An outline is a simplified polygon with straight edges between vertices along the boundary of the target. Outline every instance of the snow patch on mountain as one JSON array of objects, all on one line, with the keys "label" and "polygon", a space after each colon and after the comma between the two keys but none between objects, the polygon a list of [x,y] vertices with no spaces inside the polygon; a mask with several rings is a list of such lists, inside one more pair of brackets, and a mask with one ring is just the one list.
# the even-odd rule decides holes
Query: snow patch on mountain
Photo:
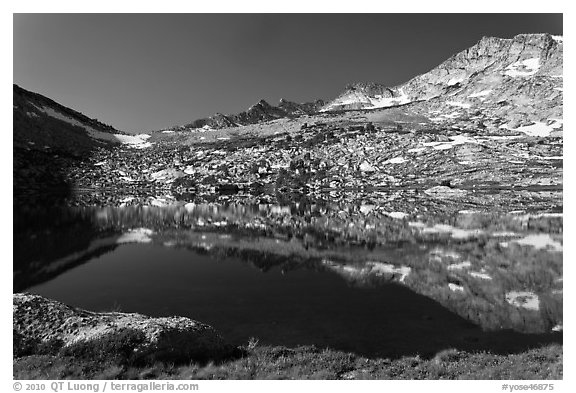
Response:
[{"label": "snow patch on mountain", "polygon": [[447,83],[448,86],[453,86],[458,84],[464,81],[466,79],[463,77],[454,77],[456,78],[451,78]]},{"label": "snow patch on mountain", "polygon": [[80,127],[85,129],[88,131],[96,131],[95,129],[80,122],[57,111],[52,108],[48,107],[43,107],[45,106],[39,107],[31,103],[29,103],[33,106],[39,110],[47,115],[62,121],[64,121],[72,125]]},{"label": "snow patch on mountain", "polygon": [[447,104],[447,105],[459,107],[466,109],[470,108],[472,104],[460,102],[454,101],[449,101],[445,103]]},{"label": "snow patch on mountain", "polygon": [[369,109],[383,108],[397,106],[413,102],[406,92],[402,88],[396,89],[391,89],[379,84],[369,84],[360,83],[347,86],[346,90],[331,102],[320,109],[320,113],[334,110]]},{"label": "snow patch on mountain", "polygon": [[443,150],[450,149],[458,145],[469,143],[479,143],[475,139],[465,136],[461,135],[458,135],[450,137],[451,141],[447,142],[429,142],[423,143],[423,146],[432,147],[436,150]]},{"label": "snow patch on mountain", "polygon": [[442,114],[441,116],[448,119],[453,119],[457,118],[461,116],[461,113],[456,111],[449,114]]},{"label": "snow patch on mountain", "polygon": [[479,91],[481,92],[474,93],[468,96],[468,98],[475,98],[488,96],[494,90],[490,89],[486,89],[488,90]]},{"label": "snow patch on mountain", "polygon": [[557,122],[549,124],[542,122],[535,122],[534,124],[523,126],[513,129],[506,125],[500,126],[500,128],[518,131],[525,133],[526,135],[538,137],[546,137],[550,136],[551,132],[557,128],[561,127],[561,123]]},{"label": "snow patch on mountain", "polygon": [[119,142],[134,148],[146,148],[152,146],[152,143],[145,141],[151,136],[147,134],[131,135],[113,134],[97,130],[92,127],[59,112],[49,107],[39,107],[31,103],[36,108],[47,115],[62,121],[64,121],[72,125],[80,127],[86,130],[89,136],[95,139],[118,143]]},{"label": "snow patch on mountain", "polygon": [[513,77],[525,77],[534,75],[539,70],[540,66],[540,58],[532,58],[514,62],[506,67],[504,74]]},{"label": "snow patch on mountain", "polygon": [[469,275],[475,278],[478,278],[484,280],[492,280],[492,277],[489,275],[485,273],[481,272],[469,272]]},{"label": "snow patch on mountain", "polygon": [[[322,112],[333,111],[367,109],[392,107],[410,103],[409,110],[419,111],[429,109],[440,110],[432,115],[432,122],[446,122],[442,118],[452,120],[464,116],[464,112],[448,115],[452,106],[466,110],[477,109],[485,114],[500,119],[500,124],[510,121],[518,124],[518,118],[524,117],[525,121],[540,121],[529,109],[541,111],[556,116],[557,111],[553,109],[561,104],[562,94],[555,88],[561,88],[562,66],[563,46],[561,37],[544,34],[521,34],[511,38],[484,37],[475,45],[452,56],[438,66],[395,87],[390,87],[377,83],[365,83],[353,85],[323,107]],[[488,122],[485,127],[493,126]]]},{"label": "snow patch on mountain", "polygon": [[[129,145],[129,147],[138,148],[140,149],[145,148],[152,146],[152,143],[145,141],[151,136],[147,134],[130,135],[114,134],[113,136],[123,144]],[[97,136],[93,136],[97,138]]]},{"label": "snow patch on mountain", "polygon": [[400,96],[387,98],[389,97],[374,96],[374,98],[368,97],[373,107],[366,107],[366,109],[379,108],[389,107],[394,106],[406,104],[411,102],[410,98],[406,94],[403,89],[399,89]]},{"label": "snow patch on mountain", "polygon": [[398,164],[406,162],[406,160],[405,158],[400,156],[401,157],[396,157],[388,160],[384,162],[387,163],[394,164]]}]

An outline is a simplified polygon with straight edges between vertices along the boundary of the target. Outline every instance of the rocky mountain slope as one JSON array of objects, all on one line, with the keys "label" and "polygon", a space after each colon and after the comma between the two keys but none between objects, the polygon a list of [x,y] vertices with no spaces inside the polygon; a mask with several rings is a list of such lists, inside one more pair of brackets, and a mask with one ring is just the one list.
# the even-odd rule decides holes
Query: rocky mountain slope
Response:
[{"label": "rocky mountain slope", "polygon": [[282,99],[276,107],[262,100],[245,111],[234,115],[217,114],[185,125],[167,128],[165,132],[204,130],[243,126],[279,119],[310,115],[320,112],[334,112],[352,110],[369,110],[409,105],[438,122],[474,114],[479,110],[487,117],[503,119],[497,126],[504,128],[532,127],[525,130],[529,133],[553,132],[562,127],[561,116],[563,93],[563,38],[546,34],[521,34],[510,39],[484,37],[475,45],[451,57],[433,69],[398,86],[390,87],[374,82],[349,84],[341,94],[333,100],[326,103],[321,100],[309,103],[299,104]]},{"label": "rocky mountain slope", "polygon": [[97,149],[109,150],[122,146],[130,148],[146,148],[152,146],[147,140],[150,136],[145,134],[135,135],[128,134],[58,103],[40,94],[28,91],[14,84],[13,89],[13,167],[14,191],[17,196],[14,200],[15,205],[24,201],[30,193],[53,197],[53,192],[66,194],[76,183],[67,178],[72,170],[88,159]]},{"label": "rocky mountain slope", "polygon": [[[146,135],[123,135],[77,113],[17,87],[14,88],[15,146],[19,152],[53,150],[59,141],[80,139],[89,145],[104,140],[145,149],[112,149],[94,148],[81,165],[72,165],[62,173],[67,182],[83,188],[95,187],[135,189],[143,187],[167,190],[185,187],[205,190],[269,188],[304,188],[318,191],[345,187],[436,186],[439,178],[452,179],[450,185],[510,185],[526,186],[539,185],[561,187],[562,134],[563,130],[562,39],[548,34],[524,34],[510,39],[484,38],[476,45],[452,57],[431,71],[391,90],[377,83],[349,85],[346,93],[350,104],[328,104],[322,113],[314,113],[322,102],[298,104],[282,100],[276,107],[262,100],[238,115],[219,115],[170,130]],[[387,100],[395,105],[410,101],[400,107],[335,113],[330,108],[364,108]],[[496,175],[486,168],[507,165],[509,169]],[[542,166],[542,171],[526,177],[527,167]],[[29,184],[30,173],[26,168],[26,173],[14,176]],[[470,175],[454,180],[462,165]],[[54,130],[37,122],[56,123]],[[210,133],[196,134],[204,129],[213,129]],[[51,156],[42,162],[60,158]],[[29,132],[35,126],[39,132]],[[484,167],[474,170],[481,162]]]},{"label": "rocky mountain slope", "polygon": [[213,116],[196,120],[191,123],[166,129],[165,132],[201,129],[208,130],[229,127],[236,127],[284,118],[292,118],[315,113],[325,104],[321,99],[314,102],[302,103],[297,103],[282,99],[280,99],[278,106],[273,106],[264,100],[261,100],[243,112],[236,114],[225,115],[218,113]]},{"label": "rocky mountain slope", "polygon": [[129,135],[97,120],[88,117],[81,113],[60,104],[40,94],[28,91],[17,85],[13,85],[13,115],[14,125],[13,129],[14,147],[23,149],[44,151],[49,150],[80,156],[97,147],[125,144],[136,147],[146,147],[146,135]]},{"label": "rocky mountain slope", "polygon": [[503,128],[516,128],[520,126],[532,126],[534,133],[561,127],[562,105],[563,42],[562,37],[545,34],[522,34],[510,39],[485,37],[475,45],[453,56],[432,70],[396,87],[390,88],[377,84],[359,84],[348,86],[342,94],[324,106],[322,112],[359,109],[372,109],[390,107],[411,103],[423,109],[429,117],[439,122],[480,111],[489,117],[497,117],[505,120]]}]

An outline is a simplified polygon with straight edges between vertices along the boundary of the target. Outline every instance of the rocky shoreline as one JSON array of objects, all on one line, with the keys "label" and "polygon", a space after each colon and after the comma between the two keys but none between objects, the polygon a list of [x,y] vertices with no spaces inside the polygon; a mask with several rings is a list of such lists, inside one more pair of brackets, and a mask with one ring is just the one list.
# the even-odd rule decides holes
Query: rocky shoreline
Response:
[{"label": "rocky shoreline", "polygon": [[243,347],[231,347],[210,326],[182,317],[152,318],[137,314],[117,313],[95,313],[71,307],[36,295],[18,293],[13,295],[14,379],[343,379],[559,379],[563,378],[562,345],[546,342],[518,353],[496,354],[483,351],[470,352],[448,348],[429,358],[416,355],[393,359],[366,358],[350,353],[304,346],[295,348],[260,346],[257,340],[252,340]]},{"label": "rocky shoreline", "polygon": [[128,332],[136,338],[132,343],[131,351],[141,360],[149,359],[185,362],[193,361],[221,359],[231,355],[234,348],[224,342],[223,338],[210,326],[184,317],[175,317],[153,318],[139,314],[114,312],[104,313],[92,312],[68,306],[56,301],[37,295],[25,293],[14,293],[13,298],[13,323],[14,357],[34,354],[41,348],[51,347],[58,349],[85,344],[124,334]]}]

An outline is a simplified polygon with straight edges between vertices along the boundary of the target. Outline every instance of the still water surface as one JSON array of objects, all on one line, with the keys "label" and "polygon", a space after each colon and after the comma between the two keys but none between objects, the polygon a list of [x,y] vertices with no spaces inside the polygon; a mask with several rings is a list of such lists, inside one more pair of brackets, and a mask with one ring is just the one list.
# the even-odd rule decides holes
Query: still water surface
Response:
[{"label": "still water surface", "polygon": [[[15,243],[15,290],[31,292],[88,310],[135,312],[153,316],[181,315],[212,325],[228,342],[245,346],[252,337],[262,344],[292,347],[306,345],[347,351],[369,356],[431,355],[448,348],[506,353],[521,351],[545,342],[561,342],[561,334],[527,334],[495,328],[485,330],[430,297],[418,293],[403,284],[401,274],[363,275],[371,257],[396,263],[394,269],[401,269],[401,258],[427,268],[428,274],[437,274],[424,257],[434,244],[392,243],[384,249],[369,250],[355,246],[328,246],[319,238],[310,249],[299,241],[280,240],[264,235],[229,235],[220,227],[213,227],[210,232],[198,225],[207,219],[216,224],[224,218],[231,222],[240,218],[256,223],[253,212],[228,209],[214,212],[203,207],[192,211],[169,209],[100,209],[71,213],[57,217],[47,216],[36,228],[31,220],[17,234],[19,241]],[[202,239],[220,241],[221,250],[243,247],[251,252],[246,254],[199,248]],[[318,255],[329,255],[340,253],[350,261],[340,265],[326,265]],[[154,227],[154,231],[132,232],[139,226]],[[489,318],[494,311],[487,310],[485,321],[499,320]],[[441,290],[447,284],[438,276]],[[295,216],[286,215],[282,220],[294,220]]]}]

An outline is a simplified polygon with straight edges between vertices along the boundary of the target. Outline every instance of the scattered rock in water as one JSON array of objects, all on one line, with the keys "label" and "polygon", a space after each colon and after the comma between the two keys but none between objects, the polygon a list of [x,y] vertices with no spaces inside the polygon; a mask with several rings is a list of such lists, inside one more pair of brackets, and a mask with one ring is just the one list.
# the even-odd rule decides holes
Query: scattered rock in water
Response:
[{"label": "scattered rock in water", "polygon": [[407,213],[401,212],[391,212],[386,214],[392,218],[399,219],[403,219],[407,217],[408,215]]},{"label": "scattered rock in water", "polygon": [[449,283],[448,286],[451,291],[456,292],[464,292],[464,287],[453,283]]},{"label": "scattered rock in water", "polygon": [[362,265],[348,264],[342,264],[326,259],[322,261],[324,266],[342,275],[346,279],[355,281],[365,279],[373,275],[388,277],[393,280],[403,283],[412,270],[409,266],[396,266],[391,264],[373,261],[369,261]]},{"label": "scattered rock in water", "polygon": [[448,265],[447,268],[449,270],[462,270],[466,268],[468,268],[472,266],[471,262],[467,261],[464,261],[460,263],[456,263]]},{"label": "scattered rock in water", "polygon": [[551,251],[560,252],[563,250],[562,244],[560,242],[556,241],[548,234],[532,234],[534,235],[529,235],[521,239],[513,241],[518,244],[532,246],[537,249],[547,249]]},{"label": "scattered rock in water", "polygon": [[454,198],[461,197],[467,194],[466,190],[452,188],[447,186],[441,185],[443,186],[436,186],[428,189],[423,192],[429,195],[438,198]]},{"label": "scattered rock in water", "polygon": [[391,275],[394,277],[399,276],[398,281],[403,282],[410,273],[412,268],[405,266],[401,266],[397,267],[391,264],[384,263],[378,262],[367,262],[366,264],[372,268],[372,272],[382,275]]},{"label": "scattered rock in water", "polygon": [[485,273],[481,272],[469,272],[470,276],[484,280],[492,280],[492,277]]},{"label": "scattered rock in water", "polygon": [[480,229],[462,229],[454,227],[450,225],[444,224],[436,224],[431,227],[426,227],[422,229],[422,234],[431,233],[446,234],[450,234],[452,238],[459,239],[466,239],[472,237],[476,237],[481,236],[484,232]]},{"label": "scattered rock in water", "polygon": [[438,262],[442,262],[446,259],[452,260],[453,261],[458,260],[462,257],[461,256],[458,252],[452,250],[448,250],[439,248],[435,248],[429,252],[430,258],[429,260],[432,261]]},{"label": "scattered rock in water", "polygon": [[143,228],[138,228],[129,231],[118,238],[117,241],[118,244],[133,243],[151,243],[153,238],[149,237],[155,233],[151,229]]}]

